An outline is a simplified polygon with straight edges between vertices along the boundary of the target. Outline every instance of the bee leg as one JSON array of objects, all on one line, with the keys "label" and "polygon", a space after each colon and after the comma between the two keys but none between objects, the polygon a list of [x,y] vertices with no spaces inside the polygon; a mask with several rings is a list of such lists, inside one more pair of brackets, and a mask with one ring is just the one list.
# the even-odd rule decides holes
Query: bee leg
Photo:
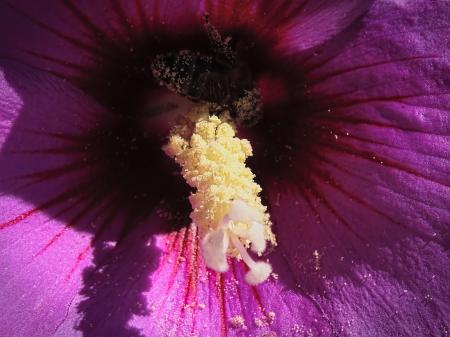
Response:
[{"label": "bee leg", "polygon": [[249,127],[253,126],[258,123],[262,116],[261,105],[261,96],[260,92],[257,88],[253,88],[255,89],[245,91],[243,96],[234,102],[233,103],[232,111],[236,115],[232,117],[234,117],[237,125],[245,127]]},{"label": "bee leg", "polygon": [[205,12],[204,16],[204,25],[209,39],[217,55],[224,57],[227,62],[231,64],[236,64],[236,57],[229,44],[231,37],[227,37],[224,41],[216,27],[211,24],[209,20],[209,14]]}]

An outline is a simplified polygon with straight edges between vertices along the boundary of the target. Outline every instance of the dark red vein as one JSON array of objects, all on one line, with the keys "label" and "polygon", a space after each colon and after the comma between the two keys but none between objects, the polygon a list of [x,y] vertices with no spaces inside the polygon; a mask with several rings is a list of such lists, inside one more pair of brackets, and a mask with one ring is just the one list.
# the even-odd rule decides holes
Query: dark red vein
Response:
[{"label": "dark red vein", "polygon": [[297,6],[294,6],[286,16],[282,17],[279,18],[282,19],[284,23],[290,23],[293,19],[298,18],[299,15],[302,10],[308,5],[309,1],[310,0],[304,0],[304,1],[297,4]]},{"label": "dark red vein", "polygon": [[32,259],[34,259],[39,256],[43,254],[45,252],[62,237],[64,233],[66,233],[67,230],[73,226],[70,223],[65,226],[46,243],[38,252],[33,255]]},{"label": "dark red vein", "polygon": [[340,115],[339,116],[333,115],[334,116],[319,116],[315,117],[315,119],[333,122],[335,123],[339,123],[355,125],[362,125],[360,124],[381,128],[392,129],[401,131],[418,133],[441,136],[447,136],[447,134],[435,133],[431,131],[425,131],[417,129],[405,127],[397,125],[375,121],[361,118],[357,117],[344,116]]},{"label": "dark red vein", "polygon": [[429,151],[425,153],[423,152],[419,152],[419,149],[415,149],[415,150],[402,147],[387,143],[382,141],[378,141],[365,137],[352,134],[348,134],[341,131],[334,131],[333,133],[338,136],[342,137],[343,141],[340,143],[343,145],[350,145],[346,140],[352,139],[359,142],[374,145],[380,145],[381,147],[385,147],[390,149],[402,151],[413,152],[417,154],[421,154],[425,156],[448,161],[450,158],[437,155],[430,153]]},{"label": "dark red vein", "polygon": [[68,281],[76,270],[80,264],[87,256],[101,236],[111,223],[119,210],[111,205],[110,207],[109,215],[105,219],[100,226],[96,231],[93,237],[89,243],[83,251],[79,253],[72,268],[70,270],[66,276],[66,281]]},{"label": "dark red vein", "polygon": [[158,268],[155,272],[155,275],[158,275],[161,271],[167,262],[170,258],[173,249],[176,242],[177,242],[178,238],[180,232],[178,231],[174,233],[169,234],[169,238],[166,243],[165,251]]},{"label": "dark red vein", "polygon": [[17,150],[9,151],[5,151],[5,153],[10,154],[17,154],[38,155],[46,154],[51,155],[60,155],[77,154],[82,153],[83,149],[80,147],[62,147],[60,148],[55,148],[37,149]]},{"label": "dark red vein", "polygon": [[79,160],[72,163],[66,165],[62,165],[58,167],[44,170],[28,174],[12,177],[9,179],[15,179],[19,180],[24,179],[31,179],[33,184],[56,178],[56,177],[63,176],[67,174],[87,167],[92,165],[94,163],[81,160]]},{"label": "dark red vein", "polygon": [[225,287],[224,274],[220,273],[216,273],[216,280],[218,277],[218,281],[216,281],[216,295],[219,302],[219,307],[221,322],[221,331],[222,337],[228,337],[227,312],[226,308]]},{"label": "dark red vein", "polygon": [[44,23],[39,21],[31,16],[20,10],[16,7],[12,5],[8,1],[7,5],[21,15],[33,23],[48,31],[64,40],[68,42],[75,47],[79,49],[85,50],[94,55],[99,55],[101,52],[101,50],[76,38],[69,36],[54,28]]},{"label": "dark red vein", "polygon": [[194,318],[197,305],[196,301],[192,301],[193,293],[196,292],[198,267],[195,263],[196,245],[196,231],[194,230],[194,226],[191,225],[188,230],[188,236],[186,252],[186,262],[184,278],[183,300],[180,304],[177,326],[176,330],[175,335],[178,335],[178,331],[181,326],[180,321],[184,316],[187,308],[191,308],[192,312],[192,321]]},{"label": "dark red vein", "polygon": [[114,46],[113,42],[102,29],[93,23],[89,17],[84,13],[70,0],[63,0],[62,2],[69,10],[79,22],[83,24],[83,26],[91,32],[91,39],[108,44],[110,46]]},{"label": "dark red vein", "polygon": [[375,62],[368,64],[360,65],[344,69],[337,70],[317,77],[312,77],[312,84],[316,84],[325,80],[329,80],[331,78],[360,70],[363,70],[373,68],[384,65],[391,64],[407,62],[421,60],[425,60],[435,58],[440,58],[436,55],[422,55],[424,56],[406,57],[389,60]]},{"label": "dark red vein", "polygon": [[[402,228],[411,232],[425,240],[432,241],[440,243],[437,239],[432,236],[425,233],[422,233],[408,226],[403,223],[397,221],[386,213],[378,209],[361,198],[345,189],[333,179],[329,173],[325,173],[317,167],[313,174],[318,175],[332,187],[343,194],[347,196],[354,202],[358,203],[363,206],[377,214],[385,218],[392,223]],[[344,169],[339,165],[322,156],[319,154],[313,154],[317,159],[325,163],[334,167],[339,170],[348,174],[353,175],[349,171]]]},{"label": "dark red vein", "polygon": [[65,59],[61,59],[30,50],[23,49],[22,51],[28,54],[37,58],[57,64],[70,69],[76,70],[83,73],[88,74],[93,72],[94,68],[90,67],[86,65],[83,65],[71,62]]},{"label": "dark red vein", "polygon": [[182,228],[181,231],[182,234],[177,238],[177,242],[175,252],[175,259],[170,277],[169,278],[166,291],[166,295],[167,295],[173,286],[176,276],[178,273],[180,261],[180,257],[182,256],[182,252],[184,249],[185,244],[187,239],[187,233],[186,228]]},{"label": "dark red vein", "polygon": [[127,32],[128,36],[128,37],[132,37],[134,33],[134,32],[130,24],[129,19],[126,14],[124,10],[120,4],[117,0],[110,0],[111,3],[113,7],[113,9],[116,15],[119,20],[122,27]]},{"label": "dark red vein", "polygon": [[71,197],[73,197],[80,193],[87,186],[83,185],[79,185],[75,187],[63,192],[55,197],[50,199],[46,202],[43,203],[37,207],[29,210],[10,220],[4,223],[0,224],[0,230],[17,224],[31,216],[36,213],[50,208],[67,200]]},{"label": "dark red vein", "polygon": [[4,223],[1,223],[0,226],[0,230],[2,230],[6,228],[17,224],[26,219],[37,212],[41,210],[41,208],[40,207],[36,207],[20,214],[20,215]]},{"label": "dark red vein", "polygon": [[73,134],[65,133],[60,133],[50,132],[38,130],[27,129],[23,129],[20,131],[27,133],[44,136],[46,137],[60,139],[79,144],[80,142],[84,140],[82,136]]},{"label": "dark red vein", "polygon": [[[195,244],[194,256],[193,258],[195,259],[194,264],[194,280],[193,293],[194,303],[198,304],[197,303],[198,289],[199,275],[200,263],[199,244],[200,244],[199,240],[199,236],[198,232],[196,232],[194,246]],[[194,333],[196,326],[197,318],[196,314],[197,308],[197,304],[193,309],[192,318],[191,333]]]},{"label": "dark red vein", "polygon": [[70,210],[73,209],[80,204],[90,199],[91,201],[86,203],[84,207],[68,221],[67,225],[58,233],[37,253],[33,257],[33,259],[43,253],[61,238],[62,234],[66,233],[66,230],[73,227],[94,208],[95,205],[98,204],[98,199],[103,194],[100,192],[95,193],[95,189],[92,194],[88,189],[86,192],[82,194],[77,200],[61,210],[55,215],[52,217],[57,218],[65,213]]},{"label": "dark red vein", "polygon": [[148,21],[149,21],[147,14],[143,5],[142,0],[135,0],[135,6],[137,10],[139,18],[140,18],[140,25],[142,29],[145,33],[148,33],[149,29]]},{"label": "dark red vein", "polygon": [[357,149],[357,148],[347,143],[345,147],[340,145],[321,142],[320,145],[326,148],[328,148],[336,152],[339,152],[359,157],[365,160],[374,162],[397,170],[417,177],[446,187],[450,187],[449,182],[440,181],[431,177],[426,176],[411,168],[407,166],[380,155],[370,151]]},{"label": "dark red vein", "polygon": [[[450,92],[438,92],[434,93],[415,94],[407,95],[380,96],[361,99],[356,99],[350,100],[346,99],[341,102],[333,104],[333,108],[344,108],[364,104],[370,103],[385,102],[402,102],[402,100],[411,99],[411,98],[428,97],[447,95],[450,95]],[[345,93],[343,94],[329,95],[324,98],[331,101],[340,97],[347,94]]]},{"label": "dark red vein", "polygon": [[329,202],[323,194],[319,190],[316,185],[313,181],[309,181],[308,188],[309,193],[313,194],[320,202],[323,206],[333,214],[338,222],[342,224],[344,227],[346,229],[352,234],[361,242],[364,244],[368,244],[368,240],[363,237],[362,235],[355,231],[355,230],[337,211]]},{"label": "dark red vein", "polygon": [[69,281],[69,280],[73,274],[77,269],[80,264],[88,255],[92,248],[91,244],[89,243],[78,255],[76,259],[74,264],[66,276],[66,279],[65,277],[66,282]]}]

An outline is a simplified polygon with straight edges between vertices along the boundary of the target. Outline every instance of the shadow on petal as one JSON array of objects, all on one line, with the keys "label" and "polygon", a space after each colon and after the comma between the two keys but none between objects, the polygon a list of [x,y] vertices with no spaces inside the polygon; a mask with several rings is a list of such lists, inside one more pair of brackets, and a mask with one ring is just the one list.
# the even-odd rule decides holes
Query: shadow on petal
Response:
[{"label": "shadow on petal", "polygon": [[[2,59],[1,100],[6,107],[2,114],[0,165],[0,195],[3,213],[0,222],[0,230],[20,232],[20,229],[39,229],[45,226],[37,215],[44,214],[51,221],[61,222],[65,227],[43,239],[37,251],[29,251],[31,261],[51,270],[57,254],[69,249],[65,244],[66,234],[78,232],[80,238],[90,236],[90,243],[69,265],[65,283],[79,275],[78,270],[81,266],[88,265],[82,274],[81,302],[77,307],[81,318],[76,327],[86,336],[137,336],[139,332],[128,324],[134,316],[149,314],[143,293],[151,287],[149,277],[158,264],[160,251],[155,244],[154,234],[170,232],[186,224],[189,219],[188,189],[181,178],[173,174],[175,166],[165,156],[152,135],[146,135],[131,121],[110,119],[102,109],[86,96],[63,81],[21,64]],[[64,312],[73,299],[68,295],[62,302],[59,312]],[[61,275],[49,274],[48,284],[60,282]],[[91,264],[85,264],[92,258]]]},{"label": "shadow on petal", "polygon": [[80,293],[83,299],[77,306],[77,310],[81,315],[81,319],[75,329],[82,331],[84,337],[105,337],[109,336],[126,337],[141,337],[145,336],[139,329],[130,325],[132,320],[137,316],[149,316],[151,312],[144,293],[150,289],[151,285],[149,277],[157,267],[157,262],[160,252],[155,246],[155,239],[148,236],[145,232],[145,226],[142,227],[116,246],[110,246],[104,242],[99,242],[94,249],[94,266],[86,268],[83,272],[83,287]]}]

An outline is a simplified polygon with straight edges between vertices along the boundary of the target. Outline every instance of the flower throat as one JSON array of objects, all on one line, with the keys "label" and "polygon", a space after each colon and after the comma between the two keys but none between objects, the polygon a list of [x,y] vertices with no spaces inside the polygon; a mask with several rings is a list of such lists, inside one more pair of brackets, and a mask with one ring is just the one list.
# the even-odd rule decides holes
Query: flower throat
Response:
[{"label": "flower throat", "polygon": [[255,262],[247,252],[247,248],[260,255],[265,251],[267,242],[276,245],[275,237],[271,230],[271,223],[266,207],[262,205],[259,195],[261,188],[254,180],[254,175],[245,164],[246,159],[253,154],[249,141],[235,137],[235,125],[247,127],[256,123],[260,116],[260,94],[253,81],[249,70],[237,57],[229,45],[231,38],[223,40],[215,27],[210,24],[205,14],[205,27],[214,50],[213,57],[188,50],[157,55],[152,64],[152,73],[161,85],[176,93],[199,103],[185,116],[180,116],[177,124],[171,132],[168,144],[164,146],[164,151],[182,167],[182,174],[188,184],[197,191],[189,197],[193,210],[190,216],[193,222],[199,227],[202,255],[208,267],[219,272],[225,272],[228,268],[227,257],[242,259],[249,269],[245,279],[250,285],[256,285],[267,279],[272,271],[270,264],[261,261]]}]

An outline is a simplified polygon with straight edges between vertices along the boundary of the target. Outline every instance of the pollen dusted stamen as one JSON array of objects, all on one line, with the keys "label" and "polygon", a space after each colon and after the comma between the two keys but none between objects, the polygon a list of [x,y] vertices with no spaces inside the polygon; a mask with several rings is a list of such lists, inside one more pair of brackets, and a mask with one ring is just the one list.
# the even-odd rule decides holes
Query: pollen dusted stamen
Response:
[{"label": "pollen dusted stamen", "polygon": [[247,252],[249,248],[260,256],[266,248],[266,240],[276,245],[275,237],[271,230],[271,224],[266,207],[262,205],[259,195],[261,188],[254,180],[254,175],[245,164],[246,159],[252,155],[252,148],[248,140],[236,138],[232,123],[227,115],[218,116],[210,115],[206,105],[196,106],[187,117],[181,117],[178,124],[171,133],[168,144],[164,146],[164,151],[182,167],[182,174],[188,184],[197,190],[189,197],[193,210],[190,217],[200,229],[202,254],[208,267],[219,272],[224,272],[228,270],[227,257],[241,258],[250,269],[246,276],[246,281],[253,285],[259,284],[268,278],[272,270],[269,263],[253,260]]}]

